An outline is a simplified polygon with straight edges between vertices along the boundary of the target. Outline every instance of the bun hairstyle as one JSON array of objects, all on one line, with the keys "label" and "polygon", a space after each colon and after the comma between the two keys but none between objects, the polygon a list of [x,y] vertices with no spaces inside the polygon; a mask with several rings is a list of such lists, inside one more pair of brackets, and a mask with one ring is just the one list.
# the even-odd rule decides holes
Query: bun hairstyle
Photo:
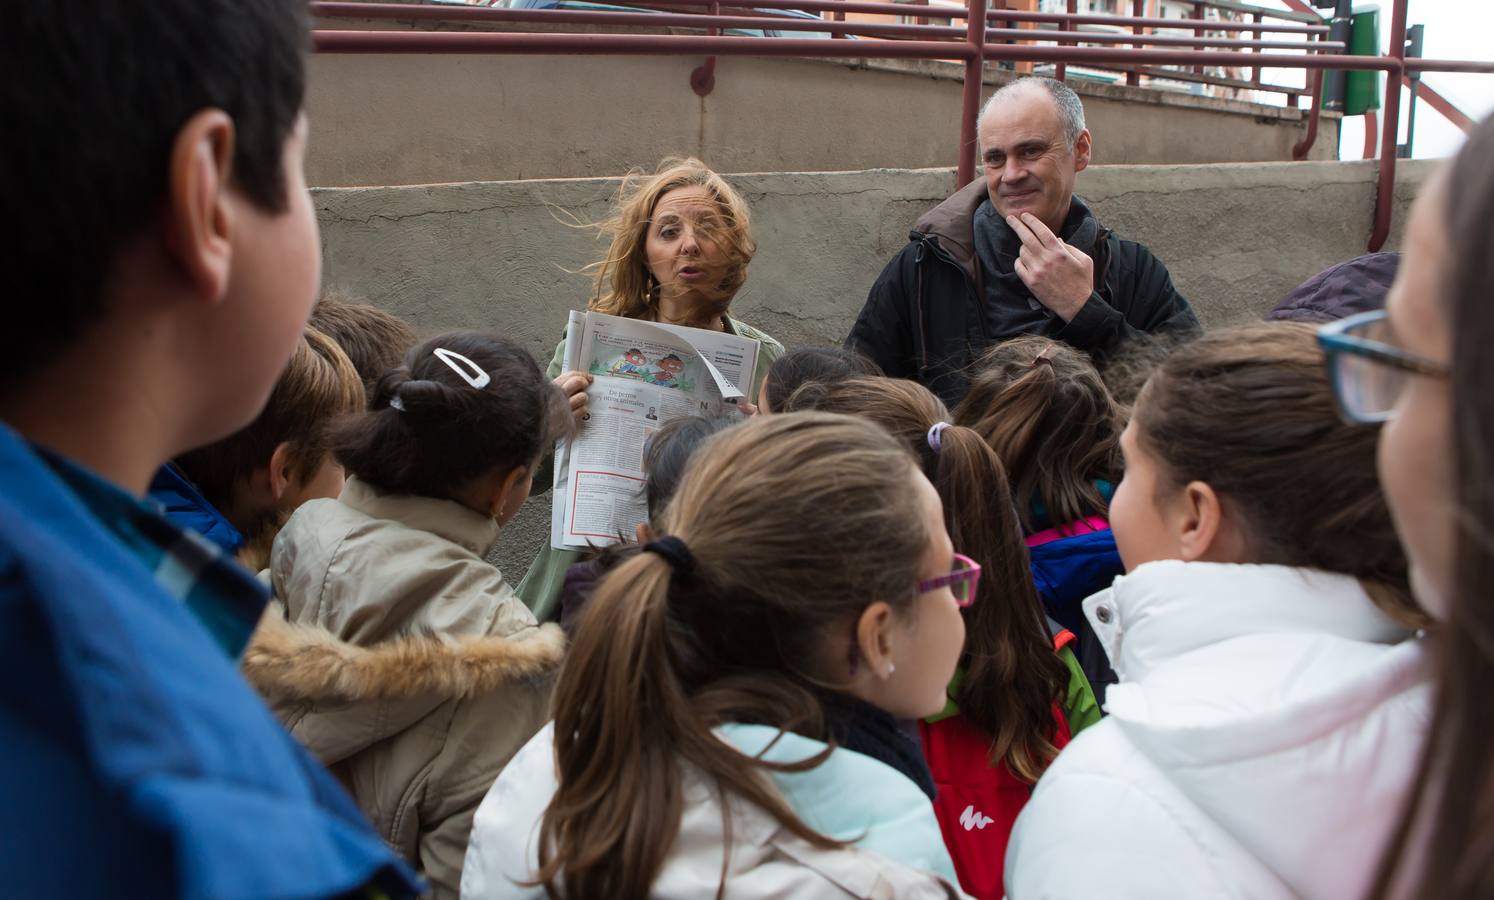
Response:
[{"label": "bun hairstyle", "polygon": [[667,536],[609,573],[598,586],[559,677],[555,698],[555,746],[559,787],[540,825],[537,880],[551,897],[647,897],[678,830],[682,809],[682,773],[689,767],[736,802],[753,802],[802,839],[825,849],[841,845],[806,825],[762,776],[764,770],[804,771],[824,761],[824,756],[782,766],[750,757],[725,744],[712,729],[726,722],[760,723],[827,740],[816,662],[826,660],[826,643],[845,639],[867,604],[885,600],[899,615],[914,616],[919,572],[931,538],[922,524],[912,462],[904,449],[876,425],[843,416],[811,414],[754,418],[711,439],[688,463],[685,479],[657,524]]},{"label": "bun hairstyle", "polygon": [[[534,465],[545,448],[570,433],[572,419],[562,392],[545,377],[530,354],[510,340],[474,332],[451,332],[428,340],[408,352],[404,365],[385,373],[377,383],[367,412],[343,420],[335,429],[330,444],[347,471],[383,491],[450,499],[484,473]],[[436,350],[441,349],[466,358],[477,367],[465,377],[453,366],[465,368],[458,360],[449,365]],[[489,377],[484,387],[474,387],[468,376],[477,380],[478,370]]]},{"label": "bun hairstyle", "polygon": [[1108,514],[1108,503],[1094,482],[1120,479],[1119,439],[1123,426],[1118,408],[1090,357],[1057,340],[1027,335],[996,345],[976,362],[968,393],[955,410],[954,421],[979,433],[1003,461],[1011,477],[1019,517],[1028,532],[1036,529],[1031,511],[1034,501],[1041,502],[1052,525]]},{"label": "bun hairstyle", "polygon": [[764,382],[769,412],[785,411],[794,392],[806,384],[813,382],[830,383],[860,376],[879,376],[884,374],[877,364],[861,354],[850,349],[809,347],[789,351],[776,359],[769,369]]},{"label": "bun hairstyle", "polygon": [[1014,509],[1007,471],[979,433],[962,426],[943,427],[932,440],[933,429],[949,420],[948,410],[935,394],[913,381],[867,376],[830,384],[810,383],[793,394],[787,411],[814,409],[863,417],[888,431],[913,454],[943,500],[945,524],[956,549],[980,563],[985,581],[1003,592],[963,610],[967,626],[965,674],[956,700],[964,717],[992,738],[990,754],[993,763],[1004,763],[1020,778],[1034,783],[1058,752],[1053,742],[1053,704],[1066,693],[1069,674],[1048,636],[1047,618],[1033,582],[1021,524]]},{"label": "bun hairstyle", "polygon": [[1410,596],[1407,560],[1396,535],[1376,469],[1377,431],[1344,423],[1339,416],[1313,326],[1302,323],[1270,322],[1210,332],[1180,347],[1162,362],[1140,391],[1133,418],[1137,440],[1160,462],[1162,483],[1180,487],[1196,480],[1209,484],[1242,523],[1254,562],[1321,569],[1358,578],[1382,610],[1410,628],[1424,627],[1431,622]]}]

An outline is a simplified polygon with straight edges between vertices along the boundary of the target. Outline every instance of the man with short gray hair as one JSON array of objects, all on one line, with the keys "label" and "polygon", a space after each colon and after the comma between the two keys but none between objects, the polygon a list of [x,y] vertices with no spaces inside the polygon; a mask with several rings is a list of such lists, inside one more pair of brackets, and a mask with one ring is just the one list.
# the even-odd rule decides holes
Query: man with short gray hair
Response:
[{"label": "man with short gray hair", "polygon": [[1141,244],[1120,239],[1102,225],[1073,190],[1077,173],[1089,165],[1092,145],[1080,100],[1068,86],[1049,78],[1025,77],[994,92],[979,115],[977,130],[984,178],[963,188],[916,223],[909,242],[889,263],[873,287],[846,343],[876,362],[890,376],[917,379],[952,406],[965,394],[969,367],[988,346],[1018,335],[1039,334],[1062,340],[1104,362],[1124,341],[1142,333],[1199,328],[1188,302],[1175,290],[1166,267]]}]

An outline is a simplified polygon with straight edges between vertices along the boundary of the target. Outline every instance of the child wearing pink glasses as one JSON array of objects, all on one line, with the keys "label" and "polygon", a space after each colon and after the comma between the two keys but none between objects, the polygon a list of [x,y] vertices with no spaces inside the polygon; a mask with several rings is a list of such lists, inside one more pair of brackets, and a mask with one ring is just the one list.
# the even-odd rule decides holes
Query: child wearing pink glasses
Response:
[{"label": "child wearing pink glasses", "polygon": [[922,749],[937,787],[935,807],[963,889],[977,898],[1002,897],[1002,863],[1010,830],[1042,772],[1074,735],[1100,718],[1088,681],[1072,651],[1073,634],[1048,619],[1028,571],[1028,557],[1006,470],[979,433],[948,423],[948,409],[932,392],[911,380],[865,377],[803,387],[786,403],[789,410],[811,408],[854,415],[874,422],[900,440],[911,452],[942,497],[946,525],[957,548],[971,555],[962,570],[984,570],[991,597],[964,609],[969,637],[960,669],[947,687],[945,707],[919,722]]},{"label": "child wearing pink glasses", "polygon": [[643,550],[606,574],[590,600],[556,687],[554,721],[511,761],[478,810],[463,872],[463,897],[742,897],[945,898],[957,896],[952,865],[931,803],[935,788],[915,740],[898,723],[938,712],[964,643],[961,606],[974,600],[978,568],[954,555],[939,495],[899,443],[873,424],[844,416],[807,413],[759,417],[721,433],[698,450]]}]

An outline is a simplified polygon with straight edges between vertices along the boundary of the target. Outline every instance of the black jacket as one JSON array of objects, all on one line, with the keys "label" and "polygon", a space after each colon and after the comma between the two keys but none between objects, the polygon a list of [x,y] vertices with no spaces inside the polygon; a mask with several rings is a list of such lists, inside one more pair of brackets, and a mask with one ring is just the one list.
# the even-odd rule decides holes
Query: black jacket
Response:
[{"label": "black jacket", "polygon": [[1086,205],[1076,196],[1060,236],[1071,243],[1079,235],[1089,236],[1090,247],[1079,247],[1094,258],[1095,291],[1075,319],[1067,323],[1041,305],[1011,271],[1012,259],[998,256],[996,302],[983,301],[992,273],[983,270],[976,247],[973,217],[987,197],[985,182],[979,179],[955,194],[916,223],[908,244],[891,260],[875,283],[845,345],[875,360],[887,375],[917,380],[953,407],[967,390],[969,367],[989,345],[1023,334],[1040,334],[1060,339],[1103,362],[1124,340],[1144,333],[1199,328],[1188,302],[1175,290],[1166,267],[1141,244],[1120,239],[1099,225]]}]

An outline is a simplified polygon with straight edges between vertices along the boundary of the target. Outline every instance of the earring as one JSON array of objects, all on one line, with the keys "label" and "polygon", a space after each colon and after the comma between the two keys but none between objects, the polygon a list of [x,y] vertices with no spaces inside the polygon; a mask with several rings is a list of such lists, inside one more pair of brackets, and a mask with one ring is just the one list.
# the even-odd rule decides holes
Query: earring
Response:
[{"label": "earring", "polygon": [[895,671],[895,664],[890,662],[889,663],[884,676],[883,677],[883,681],[891,678]]}]

